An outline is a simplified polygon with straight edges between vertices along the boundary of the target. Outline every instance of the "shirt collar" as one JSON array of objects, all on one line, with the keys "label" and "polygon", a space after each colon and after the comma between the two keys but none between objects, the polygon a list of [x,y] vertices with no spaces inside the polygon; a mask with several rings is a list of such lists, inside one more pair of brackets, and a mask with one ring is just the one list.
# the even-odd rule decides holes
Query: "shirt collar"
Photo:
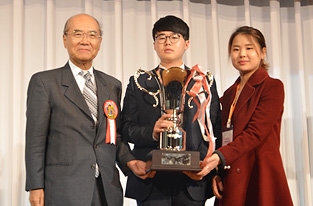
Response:
[{"label": "shirt collar", "polygon": [[69,65],[71,69],[74,76],[76,76],[82,71],[89,71],[93,78],[94,74],[92,73],[94,73],[93,66],[90,66],[92,67],[88,70],[83,70],[77,66],[69,60]]},{"label": "shirt collar", "polygon": [[[160,64],[159,63],[159,68],[167,70],[169,68],[166,68]],[[185,67],[184,63],[180,66],[178,66],[182,69],[185,69]]]}]

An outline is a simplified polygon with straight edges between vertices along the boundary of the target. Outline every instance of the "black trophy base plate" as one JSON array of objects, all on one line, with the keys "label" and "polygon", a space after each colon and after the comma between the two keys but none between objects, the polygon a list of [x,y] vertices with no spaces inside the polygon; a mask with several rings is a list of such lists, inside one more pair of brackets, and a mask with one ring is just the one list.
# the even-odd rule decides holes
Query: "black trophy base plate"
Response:
[{"label": "black trophy base plate", "polygon": [[153,150],[152,153],[152,163],[151,170],[160,171],[194,171],[196,172],[201,171],[200,165],[200,152],[198,151],[179,151],[159,150]]}]

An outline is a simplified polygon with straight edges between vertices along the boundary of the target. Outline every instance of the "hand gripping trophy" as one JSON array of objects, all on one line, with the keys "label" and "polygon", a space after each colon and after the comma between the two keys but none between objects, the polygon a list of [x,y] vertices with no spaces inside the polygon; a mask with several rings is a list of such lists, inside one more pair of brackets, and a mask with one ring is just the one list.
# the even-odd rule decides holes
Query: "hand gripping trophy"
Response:
[{"label": "hand gripping trophy", "polygon": [[[200,110],[200,104],[195,97],[201,93],[208,92],[209,94],[209,88],[213,82],[213,75],[210,73],[203,73],[197,64],[196,66],[189,70],[185,70],[179,67],[173,67],[167,70],[163,70],[161,74],[159,70],[145,71],[140,69],[135,72],[134,79],[136,84],[139,89],[154,97],[156,103],[152,106],[157,107],[160,99],[161,114],[171,114],[171,116],[168,120],[173,122],[173,126],[168,128],[163,132],[161,134],[160,139],[159,150],[152,150],[152,163],[151,170],[178,171],[201,171],[199,164],[200,160],[200,155],[198,151],[186,151],[186,134],[182,127],[184,109],[186,94],[190,96],[187,103],[190,109],[191,107],[190,102],[194,99],[198,106],[198,110],[197,114],[194,118],[194,122],[197,118]],[[156,92],[152,92],[143,87],[139,84],[138,80],[142,74],[149,74],[148,80],[155,79],[159,87],[159,88]],[[191,78],[198,79],[188,92],[187,87],[191,79]],[[207,103],[210,97],[208,96],[205,103]],[[209,82],[206,81],[206,76],[208,76]],[[203,87],[202,91],[199,89]]]}]

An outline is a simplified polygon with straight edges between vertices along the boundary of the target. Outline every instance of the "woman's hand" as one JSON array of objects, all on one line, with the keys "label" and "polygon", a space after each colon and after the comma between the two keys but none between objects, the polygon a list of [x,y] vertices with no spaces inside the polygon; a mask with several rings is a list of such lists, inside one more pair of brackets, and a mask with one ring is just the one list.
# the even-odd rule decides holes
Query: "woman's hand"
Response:
[{"label": "woman's hand", "polygon": [[212,182],[212,187],[214,195],[219,199],[222,199],[223,185],[223,184],[222,180],[220,176],[217,175],[213,177]]},{"label": "woman's hand", "polygon": [[200,165],[200,166],[202,169],[198,174],[199,176],[203,176],[203,177],[205,176],[218,166],[221,162],[221,161],[219,157],[215,152],[212,156],[208,157],[208,156],[204,159]]},{"label": "woman's hand", "polygon": [[197,181],[201,180],[215,168],[221,163],[219,156],[216,154],[211,155],[213,156],[207,157],[201,162],[200,163],[200,168],[202,168],[202,170],[201,171],[197,173],[198,172],[183,171],[184,175],[185,174],[192,179]]}]

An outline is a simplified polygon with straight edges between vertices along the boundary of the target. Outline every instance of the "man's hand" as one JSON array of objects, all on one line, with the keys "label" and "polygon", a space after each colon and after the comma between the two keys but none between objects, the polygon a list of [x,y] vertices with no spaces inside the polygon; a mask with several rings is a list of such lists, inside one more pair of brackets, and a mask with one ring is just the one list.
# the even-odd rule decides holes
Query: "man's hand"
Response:
[{"label": "man's hand", "polygon": [[29,199],[31,206],[44,206],[44,190],[42,189],[34,189],[36,190],[31,190],[30,192]]},{"label": "man's hand", "polygon": [[137,160],[133,160],[128,162],[127,161],[127,165],[132,171],[136,176],[142,179],[153,178],[155,176],[156,172],[157,171],[152,171],[146,172],[151,166],[152,165],[143,161]]},{"label": "man's hand", "polygon": [[223,185],[223,184],[222,180],[220,176],[217,175],[213,177],[212,182],[212,187],[214,195],[219,199],[222,199]]},{"label": "man's hand", "polygon": [[197,172],[184,171],[183,173],[185,174],[192,179],[197,181],[201,180],[215,168],[221,163],[219,156],[216,154],[211,155],[213,156],[207,157],[200,163],[200,168],[202,168],[202,170],[200,172],[196,173]]},{"label": "man's hand", "polygon": [[171,114],[165,114],[161,116],[155,124],[154,126],[153,133],[153,137],[157,140],[159,139],[159,135],[160,133],[165,131],[166,128],[173,126],[173,122],[168,120],[170,117],[171,119]]}]

